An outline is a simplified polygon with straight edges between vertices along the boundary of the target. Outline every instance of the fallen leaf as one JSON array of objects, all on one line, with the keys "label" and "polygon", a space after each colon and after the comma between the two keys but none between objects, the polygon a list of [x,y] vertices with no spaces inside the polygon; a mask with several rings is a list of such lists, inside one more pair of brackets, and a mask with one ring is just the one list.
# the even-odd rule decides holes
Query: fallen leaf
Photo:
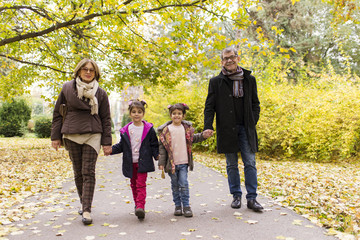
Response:
[{"label": "fallen leaf", "polygon": [[246,220],[248,221],[244,221],[249,224],[255,224],[259,222],[256,220]]},{"label": "fallen leaf", "polygon": [[13,236],[17,235],[21,235],[25,232],[21,231],[15,231],[17,232],[13,232],[9,235],[13,235]]},{"label": "fallen leaf", "polygon": [[295,220],[291,223],[294,225],[302,225],[302,220]]},{"label": "fallen leaf", "polygon": [[234,212],[234,214],[232,215],[237,216],[242,216],[243,214],[239,212]]}]

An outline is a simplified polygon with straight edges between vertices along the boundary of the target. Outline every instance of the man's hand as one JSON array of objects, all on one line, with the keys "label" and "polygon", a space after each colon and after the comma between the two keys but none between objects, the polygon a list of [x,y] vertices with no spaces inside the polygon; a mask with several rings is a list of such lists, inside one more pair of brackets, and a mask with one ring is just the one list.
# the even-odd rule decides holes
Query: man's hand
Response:
[{"label": "man's hand", "polygon": [[164,166],[160,165],[158,166],[159,170],[163,170],[164,168]]},{"label": "man's hand", "polygon": [[212,136],[214,131],[210,129],[206,129],[208,130],[203,131],[203,137],[206,139]]}]

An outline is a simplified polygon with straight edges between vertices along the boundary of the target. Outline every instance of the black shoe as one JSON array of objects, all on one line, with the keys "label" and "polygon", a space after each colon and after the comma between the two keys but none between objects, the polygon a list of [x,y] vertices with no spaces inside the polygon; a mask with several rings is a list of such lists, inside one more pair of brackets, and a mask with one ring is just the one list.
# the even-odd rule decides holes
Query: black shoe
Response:
[{"label": "black shoe", "polygon": [[83,210],[78,210],[78,214],[81,215],[83,214]]},{"label": "black shoe", "polygon": [[256,212],[261,212],[264,208],[260,205],[261,204],[257,202],[256,199],[251,199],[247,201],[247,206],[250,210],[251,209]]},{"label": "black shoe", "polygon": [[84,225],[88,225],[92,224],[92,220],[91,216],[89,212],[85,212],[82,214],[83,218],[82,216],[82,221]]},{"label": "black shoe", "polygon": [[181,216],[182,214],[182,207],[180,206],[175,206],[175,208],[174,215],[177,216]]},{"label": "black shoe", "polygon": [[138,208],[135,210],[135,214],[138,218],[139,219],[144,219],[145,217],[145,213],[144,209],[140,208]]},{"label": "black shoe", "polygon": [[241,197],[237,196],[234,196],[234,198],[231,204],[231,207],[235,209],[237,209],[241,208]]}]

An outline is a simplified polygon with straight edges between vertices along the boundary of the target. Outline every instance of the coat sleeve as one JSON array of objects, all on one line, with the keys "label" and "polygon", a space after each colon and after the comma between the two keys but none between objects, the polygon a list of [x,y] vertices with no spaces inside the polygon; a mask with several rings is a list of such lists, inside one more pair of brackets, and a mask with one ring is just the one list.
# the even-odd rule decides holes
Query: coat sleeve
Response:
[{"label": "coat sleeve", "polygon": [[194,133],[193,142],[194,143],[196,143],[201,142],[205,140],[207,140],[203,137],[203,133],[196,133],[195,135]]},{"label": "coat sleeve", "polygon": [[118,154],[123,152],[123,138],[122,135],[119,143],[113,145],[112,147],[112,151],[111,155]]},{"label": "coat sleeve", "polygon": [[110,106],[109,102],[108,97],[105,91],[103,91],[102,96],[101,102],[99,104],[99,116],[101,120],[102,128],[103,132],[101,138],[101,145],[106,146],[111,146],[112,144],[111,125]]},{"label": "coat sleeve", "polygon": [[205,102],[204,115],[204,130],[209,129],[213,130],[213,122],[215,114],[215,105],[216,101],[215,90],[213,84],[213,79],[210,79],[208,89],[208,94]]},{"label": "coat sleeve", "polygon": [[164,166],[165,167],[167,162],[168,156],[167,152],[161,141],[159,141],[159,152],[160,156],[158,161],[158,165],[160,166]]},{"label": "coat sleeve", "polygon": [[152,155],[157,161],[159,159],[156,159],[159,155],[159,142],[155,132],[154,128],[151,128],[150,133],[151,134],[150,137],[150,144],[152,152]]},{"label": "coat sleeve", "polygon": [[252,109],[255,122],[256,125],[258,121],[260,116],[260,102],[258,96],[257,90],[257,86],[255,77],[253,77],[254,85],[253,83],[252,96]]},{"label": "coat sleeve", "polygon": [[62,126],[62,121],[63,117],[61,116],[59,111],[60,107],[61,104],[66,103],[66,100],[62,89],[55,104],[53,115],[51,131],[51,140],[61,140],[62,138],[61,130]]}]

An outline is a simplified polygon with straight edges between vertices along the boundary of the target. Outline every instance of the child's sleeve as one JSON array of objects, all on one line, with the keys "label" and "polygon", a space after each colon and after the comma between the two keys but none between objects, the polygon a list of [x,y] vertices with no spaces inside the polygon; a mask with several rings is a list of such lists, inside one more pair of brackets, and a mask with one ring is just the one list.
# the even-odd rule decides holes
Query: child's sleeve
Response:
[{"label": "child's sleeve", "polygon": [[159,150],[160,156],[158,161],[158,165],[161,166],[165,166],[166,164],[167,156],[167,152],[164,146],[160,140],[159,142]]},{"label": "child's sleeve", "polygon": [[123,152],[122,142],[122,138],[121,136],[120,142],[116,144],[115,143],[112,147],[112,151],[111,155],[118,154]]},{"label": "child's sleeve", "polygon": [[150,143],[151,148],[152,152],[152,156],[157,160],[158,160],[157,157],[158,159],[159,153],[159,142],[157,137],[156,134],[155,130],[152,127],[150,133],[151,134]]},{"label": "child's sleeve", "polygon": [[194,133],[193,142],[194,143],[201,142],[205,140],[207,140],[203,137],[203,133],[196,133],[195,135]]}]

